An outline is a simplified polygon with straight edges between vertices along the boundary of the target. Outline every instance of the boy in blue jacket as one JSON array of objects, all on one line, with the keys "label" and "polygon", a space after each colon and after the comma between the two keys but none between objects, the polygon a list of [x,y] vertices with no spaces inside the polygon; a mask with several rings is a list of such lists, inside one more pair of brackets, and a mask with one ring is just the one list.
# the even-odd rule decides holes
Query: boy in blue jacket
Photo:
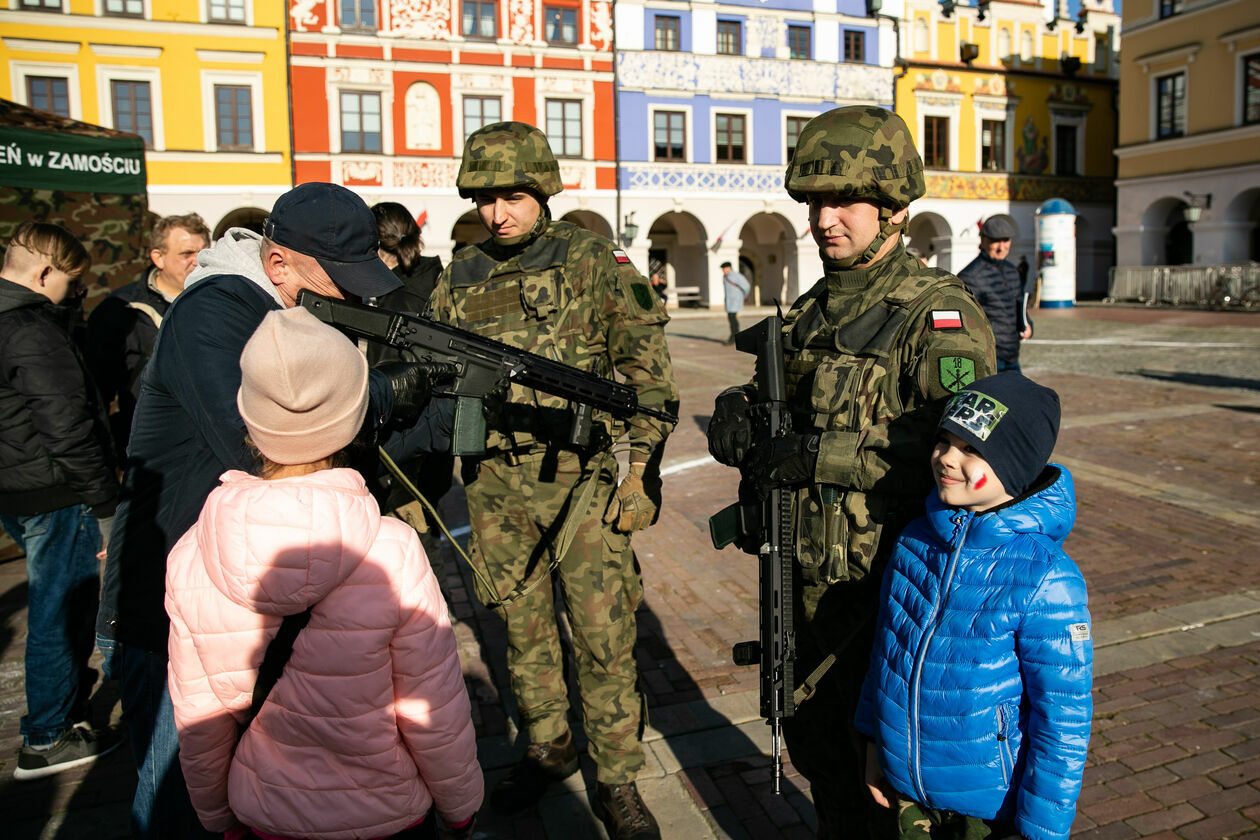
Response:
[{"label": "boy in blue jacket", "polygon": [[1091,722],[1092,645],[1085,583],[1079,569],[1061,548],[1076,515],[1072,479],[1065,468],[1047,463],[1057,436],[1060,414],[1057,393],[1011,371],[979,380],[953,398],[945,411],[930,464],[938,489],[927,498],[927,515],[911,523],[900,537],[885,573],[875,643],[856,718],[856,726],[868,739],[867,784],[877,804],[899,808],[902,838],[1058,840],[1069,836],[1084,768]]}]

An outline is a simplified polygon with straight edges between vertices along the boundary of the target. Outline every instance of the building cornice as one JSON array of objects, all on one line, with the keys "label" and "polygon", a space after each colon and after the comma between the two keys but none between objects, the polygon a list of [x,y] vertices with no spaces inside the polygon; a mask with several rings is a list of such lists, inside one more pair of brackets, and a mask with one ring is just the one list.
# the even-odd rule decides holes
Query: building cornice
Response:
[{"label": "building cornice", "polygon": [[1134,62],[1142,68],[1143,73],[1149,73],[1151,64],[1161,64],[1173,62],[1185,59],[1187,63],[1193,63],[1197,54],[1202,48],[1202,42],[1192,42],[1174,47],[1160,50],[1135,57]]},{"label": "building cornice", "polygon": [[[1171,23],[1175,27],[1185,26],[1187,20],[1198,13],[1237,3],[1249,3],[1255,0],[1206,0],[1189,7],[1177,14],[1161,18],[1155,15],[1150,15],[1144,18],[1134,20],[1124,19],[1122,23],[1122,33],[1124,38],[1128,39],[1139,33],[1154,29]],[[1158,4],[1152,4],[1154,8],[1158,8]]]},{"label": "building cornice", "polygon": [[1093,84],[1115,87],[1119,84],[1117,79],[1105,76],[1094,76],[1080,74],[1069,76],[1061,72],[1031,69],[1014,68],[1003,65],[994,66],[948,62],[934,62],[918,60],[911,60],[908,64],[909,69],[940,69],[960,71],[967,71],[983,76],[1000,75],[1065,81],[1080,85]]},{"label": "building cornice", "polygon": [[1116,157],[1122,160],[1154,153],[1166,153],[1187,151],[1201,146],[1224,142],[1251,140],[1260,140],[1260,124],[1252,124],[1196,134],[1179,138],[1145,142],[1118,147],[1113,151]]},{"label": "building cornice", "polygon": [[0,10],[0,22],[11,25],[83,30],[89,32],[93,30],[123,31],[139,34],[172,34],[196,36],[202,38],[254,39],[277,41],[281,38],[281,31],[275,27],[218,24],[195,21],[186,22],[129,18],[115,18],[73,14],[58,15],[39,12],[29,12]]}]

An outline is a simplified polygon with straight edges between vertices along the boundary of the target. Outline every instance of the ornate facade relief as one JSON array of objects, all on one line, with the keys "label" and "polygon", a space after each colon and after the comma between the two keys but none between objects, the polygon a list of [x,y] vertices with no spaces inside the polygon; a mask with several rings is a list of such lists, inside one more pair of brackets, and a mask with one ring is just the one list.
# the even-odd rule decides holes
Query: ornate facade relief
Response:
[{"label": "ornate facade relief", "polygon": [[685,91],[689,93],[699,90],[723,90],[739,94],[778,96],[788,92],[794,95],[846,102],[887,102],[891,95],[891,71],[887,68],[850,64],[826,64],[813,62],[739,58],[659,52],[620,53],[617,58],[619,79],[623,88]]},{"label": "ornate facade relief", "polygon": [[390,84],[390,74],[386,69],[339,65],[328,68],[327,76],[328,82],[386,86]]},{"label": "ornate facade relief", "polygon": [[391,186],[405,187],[438,188],[455,188],[455,181],[459,164],[452,162],[417,162],[398,160],[394,164],[394,182]]},{"label": "ornate facade relief", "polygon": [[748,19],[746,39],[747,43],[747,55],[754,57],[761,57],[772,58],[777,56],[779,46],[786,46],[786,22],[781,18],[766,16],[753,16]]},{"label": "ornate facade relief", "polygon": [[383,161],[341,160],[343,182],[349,183],[382,185],[383,180],[384,165]]},{"label": "ornate facade relief", "polygon": [[496,93],[501,93],[512,90],[512,78],[503,74],[452,74],[451,79],[452,89],[466,91],[488,91]]},{"label": "ornate facade relief", "polygon": [[589,7],[589,42],[596,50],[610,50],[612,43],[613,29],[612,25],[611,4],[608,0],[590,0]]},{"label": "ornate facade relief", "polygon": [[407,89],[404,102],[405,110],[405,145],[407,149],[422,150],[433,150],[440,149],[442,132],[440,103],[437,91],[433,86],[423,82],[415,82]]},{"label": "ornate facade relief", "polygon": [[541,77],[536,80],[536,89],[541,92],[552,93],[583,94],[593,93],[594,87],[593,81],[588,78],[556,77]]},{"label": "ornate facade relief", "polygon": [[292,0],[290,7],[290,16],[293,22],[294,32],[317,31],[322,27],[322,20],[315,10],[323,5],[319,0]]},{"label": "ornate facade relief", "polygon": [[390,30],[398,35],[422,39],[439,40],[448,40],[451,36],[451,22],[450,17],[451,3],[447,0],[391,0]]},{"label": "ornate facade relief", "polygon": [[531,43],[535,40],[534,29],[534,0],[508,0],[508,20],[507,34],[510,41],[517,44]]}]

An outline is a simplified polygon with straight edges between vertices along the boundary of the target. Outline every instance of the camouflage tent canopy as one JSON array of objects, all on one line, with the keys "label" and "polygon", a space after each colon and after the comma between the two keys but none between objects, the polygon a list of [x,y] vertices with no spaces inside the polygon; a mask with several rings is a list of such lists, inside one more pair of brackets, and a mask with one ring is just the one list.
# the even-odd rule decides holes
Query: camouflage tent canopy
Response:
[{"label": "camouflage tent canopy", "polygon": [[149,263],[147,237],[153,221],[148,209],[143,140],[138,136],[58,116],[0,98],[0,243],[7,243],[18,224],[26,219],[59,223],[82,241],[92,257],[89,295],[94,298],[135,279]]}]

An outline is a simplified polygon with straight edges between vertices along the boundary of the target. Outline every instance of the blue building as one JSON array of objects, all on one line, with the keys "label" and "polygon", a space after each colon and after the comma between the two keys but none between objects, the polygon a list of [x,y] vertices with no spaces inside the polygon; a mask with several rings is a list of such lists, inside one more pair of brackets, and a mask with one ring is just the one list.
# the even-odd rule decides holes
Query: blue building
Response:
[{"label": "blue building", "polygon": [[637,265],[664,272],[676,299],[716,308],[722,306],[721,262],[738,263],[754,285],[753,302],[790,301],[822,274],[803,206],[792,201],[783,190],[783,176],[801,128],[816,114],[844,104],[893,105],[893,64],[897,51],[892,18],[869,16],[865,0],[620,0],[614,6],[620,176],[621,235]]}]

